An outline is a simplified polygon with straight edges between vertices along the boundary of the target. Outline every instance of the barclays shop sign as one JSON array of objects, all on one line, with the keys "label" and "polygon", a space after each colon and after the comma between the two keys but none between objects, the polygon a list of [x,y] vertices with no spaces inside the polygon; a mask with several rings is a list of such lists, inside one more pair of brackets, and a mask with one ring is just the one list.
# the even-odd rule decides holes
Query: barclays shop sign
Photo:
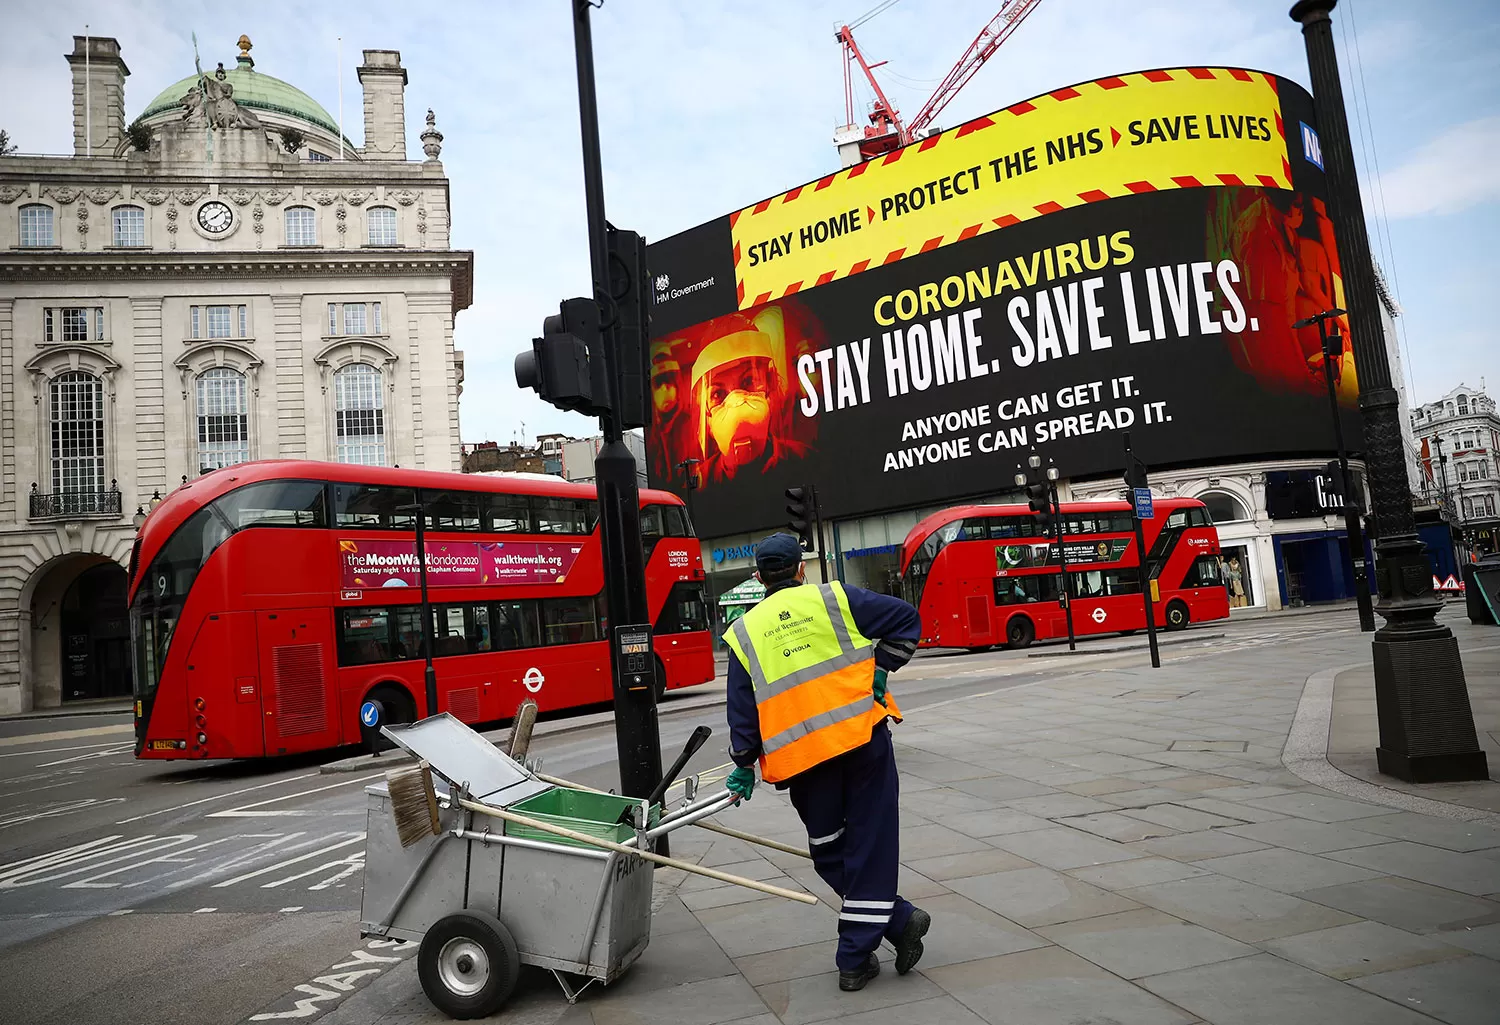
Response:
[{"label": "barclays shop sign", "polygon": [[712,561],[716,565],[742,560],[750,561],[754,559],[757,544],[752,542],[742,544],[715,548],[711,552]]}]

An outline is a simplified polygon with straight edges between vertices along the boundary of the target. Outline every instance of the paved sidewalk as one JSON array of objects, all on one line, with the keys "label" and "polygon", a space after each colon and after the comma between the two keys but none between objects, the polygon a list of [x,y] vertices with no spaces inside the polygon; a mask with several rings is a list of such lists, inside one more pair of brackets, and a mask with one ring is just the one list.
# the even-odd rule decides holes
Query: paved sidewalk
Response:
[{"label": "paved sidewalk", "polygon": [[[858,994],[840,993],[832,965],[837,902],[803,860],[690,830],[675,834],[673,852],[736,873],[808,889],[824,902],[811,908],[698,878],[657,875],[660,903],[648,952],[619,983],[587,993],[559,1019],[567,1025],[849,1023],[1169,1025],[1173,1023],[1493,1023],[1500,1001],[1500,828],[1350,800],[1306,783],[1283,768],[1280,755],[1309,672],[1368,660],[1368,644],[1345,613],[1309,640],[1269,641],[1166,655],[1164,666],[1073,672],[1061,664],[1055,681],[910,710],[895,732],[903,781],[903,894],[932,912],[934,922],[919,970],[897,978],[886,950],[883,975]],[[806,839],[785,796],[762,786],[749,804],[720,818],[727,824],[801,844]],[[1500,643],[1500,635],[1445,615],[1467,648]],[[1475,653],[1467,659],[1471,688],[1492,685],[1495,663]]]}]

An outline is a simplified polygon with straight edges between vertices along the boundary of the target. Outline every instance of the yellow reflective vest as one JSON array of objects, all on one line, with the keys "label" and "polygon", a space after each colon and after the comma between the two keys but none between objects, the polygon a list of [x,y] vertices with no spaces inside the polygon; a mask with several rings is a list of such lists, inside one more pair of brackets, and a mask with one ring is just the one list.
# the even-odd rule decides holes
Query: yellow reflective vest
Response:
[{"label": "yellow reflective vest", "polygon": [[761,776],[767,782],[779,782],[868,742],[875,725],[888,716],[900,722],[900,713],[888,692],[884,706],[874,700],[874,643],[857,629],[841,583],[787,587],[772,593],[735,622],[724,638],[747,671],[754,690],[762,743]]}]

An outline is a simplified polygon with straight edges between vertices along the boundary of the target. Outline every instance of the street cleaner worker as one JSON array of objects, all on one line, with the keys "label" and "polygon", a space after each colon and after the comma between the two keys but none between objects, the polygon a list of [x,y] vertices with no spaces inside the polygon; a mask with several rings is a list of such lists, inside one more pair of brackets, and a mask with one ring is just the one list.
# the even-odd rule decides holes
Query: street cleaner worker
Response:
[{"label": "street cleaner worker", "polygon": [[761,541],[756,551],[757,576],[767,589],[766,597],[732,625],[724,638],[730,649],[726,701],[733,769],[726,786],[747,801],[756,783],[754,763],[759,760],[762,779],[786,790],[806,828],[816,872],[842,899],[836,960],[841,991],[860,990],[881,971],[875,952],[883,937],[895,946],[897,974],[907,974],[919,961],[931,917],[897,895],[899,847],[898,773],[887,718],[902,721],[895,700],[887,693],[886,674],[904,666],[915,653],[921,626],[919,611],[902,600],[839,583],[806,586],[802,546],[794,536],[779,532]]}]

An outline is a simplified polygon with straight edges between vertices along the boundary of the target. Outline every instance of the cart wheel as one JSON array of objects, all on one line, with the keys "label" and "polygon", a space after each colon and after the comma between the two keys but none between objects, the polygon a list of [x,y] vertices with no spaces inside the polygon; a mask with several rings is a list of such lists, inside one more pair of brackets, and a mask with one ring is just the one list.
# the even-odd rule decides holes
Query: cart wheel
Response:
[{"label": "cart wheel", "polygon": [[516,986],[519,970],[518,948],[509,930],[493,916],[475,910],[466,910],[443,917],[426,932],[418,952],[418,973],[422,987],[432,1004],[453,1019],[471,1019],[485,1017],[497,1011],[510,996]]}]

